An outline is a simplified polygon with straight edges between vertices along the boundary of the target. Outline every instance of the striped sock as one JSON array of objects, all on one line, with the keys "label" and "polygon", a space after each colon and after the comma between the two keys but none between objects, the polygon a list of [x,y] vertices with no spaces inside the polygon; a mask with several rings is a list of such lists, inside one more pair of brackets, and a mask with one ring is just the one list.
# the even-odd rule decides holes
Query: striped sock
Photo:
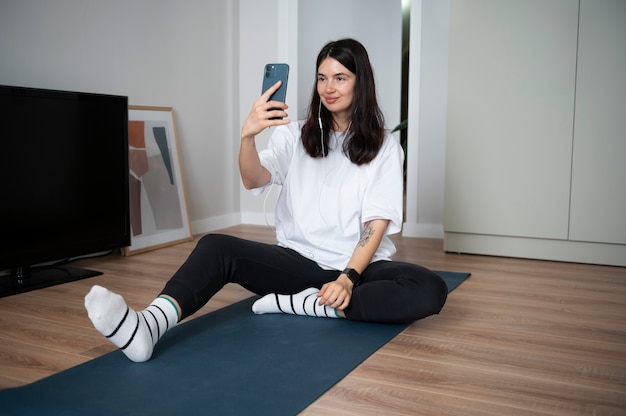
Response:
[{"label": "striped sock", "polygon": [[85,297],[85,305],[89,316],[95,328],[106,337],[115,345],[131,360],[137,362],[144,362],[151,358],[154,346],[167,330],[175,326],[178,321],[178,311],[171,301],[163,297],[156,298],[147,308],[140,312],[135,311],[129,307],[121,296],[102,287],[95,285]]},{"label": "striped sock", "polygon": [[252,309],[255,314],[276,313],[283,313],[306,316],[339,318],[337,310],[328,306],[323,306],[318,304],[317,292],[318,294],[320,289],[310,288],[296,294],[289,295],[269,294],[259,299],[253,304]]}]

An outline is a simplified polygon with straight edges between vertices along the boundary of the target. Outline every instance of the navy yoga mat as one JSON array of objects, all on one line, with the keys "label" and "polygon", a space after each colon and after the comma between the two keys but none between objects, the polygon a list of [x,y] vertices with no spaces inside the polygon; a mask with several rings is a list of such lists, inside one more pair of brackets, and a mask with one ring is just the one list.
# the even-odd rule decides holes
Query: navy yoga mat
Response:
[{"label": "navy yoga mat", "polygon": [[[179,325],[169,331],[158,344],[151,360],[140,364],[130,362],[119,350],[28,385],[0,391],[0,413],[7,415],[45,414],[54,415],[148,415],[173,414],[196,415],[294,415],[305,408],[368,357],[403,330],[408,325],[363,323],[339,319],[327,319],[278,314],[254,315],[250,310],[256,296]],[[469,277],[469,273],[437,272],[443,277],[450,292]]]}]

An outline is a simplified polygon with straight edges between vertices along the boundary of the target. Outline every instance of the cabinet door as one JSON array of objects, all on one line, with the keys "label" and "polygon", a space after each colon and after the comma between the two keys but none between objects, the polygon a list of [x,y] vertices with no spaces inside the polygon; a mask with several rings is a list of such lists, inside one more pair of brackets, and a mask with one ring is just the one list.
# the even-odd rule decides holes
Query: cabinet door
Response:
[{"label": "cabinet door", "polygon": [[581,4],[574,137],[570,239],[581,241],[626,244],[626,2],[622,0],[583,0]]},{"label": "cabinet door", "polygon": [[452,0],[449,66],[444,226],[446,232],[451,232],[563,239],[568,236],[570,186],[578,15],[578,0],[497,0]]}]

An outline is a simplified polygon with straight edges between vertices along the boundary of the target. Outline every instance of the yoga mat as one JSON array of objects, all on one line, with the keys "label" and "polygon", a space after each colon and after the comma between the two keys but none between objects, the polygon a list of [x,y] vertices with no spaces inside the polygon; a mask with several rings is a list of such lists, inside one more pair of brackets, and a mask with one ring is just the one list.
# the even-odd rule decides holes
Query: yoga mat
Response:
[{"label": "yoga mat", "polygon": [[[397,324],[378,324],[280,314],[254,315],[250,310],[255,296],[177,326],[168,332],[157,345],[152,359],[145,363],[132,363],[119,350],[25,386],[0,391],[0,413],[5,416],[38,414],[61,415],[150,415],[173,414],[196,415],[296,415],[377,350],[408,326]],[[437,272],[445,280],[450,292],[469,277],[469,273]]]}]

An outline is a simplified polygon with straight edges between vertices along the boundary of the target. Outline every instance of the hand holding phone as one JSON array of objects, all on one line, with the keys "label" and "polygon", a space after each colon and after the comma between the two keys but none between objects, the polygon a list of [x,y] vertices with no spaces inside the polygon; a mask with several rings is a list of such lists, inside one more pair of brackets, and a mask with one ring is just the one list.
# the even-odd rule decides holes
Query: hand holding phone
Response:
[{"label": "hand holding phone", "polygon": [[[266,64],[264,68],[264,74],[262,88],[262,94],[279,81],[281,81],[281,85],[270,97],[268,101],[279,101],[284,103],[286,100],[287,85],[289,72],[289,65],[285,63],[276,63],[272,64]],[[269,110],[275,110],[274,108]],[[280,119],[279,117],[274,119]]]}]

